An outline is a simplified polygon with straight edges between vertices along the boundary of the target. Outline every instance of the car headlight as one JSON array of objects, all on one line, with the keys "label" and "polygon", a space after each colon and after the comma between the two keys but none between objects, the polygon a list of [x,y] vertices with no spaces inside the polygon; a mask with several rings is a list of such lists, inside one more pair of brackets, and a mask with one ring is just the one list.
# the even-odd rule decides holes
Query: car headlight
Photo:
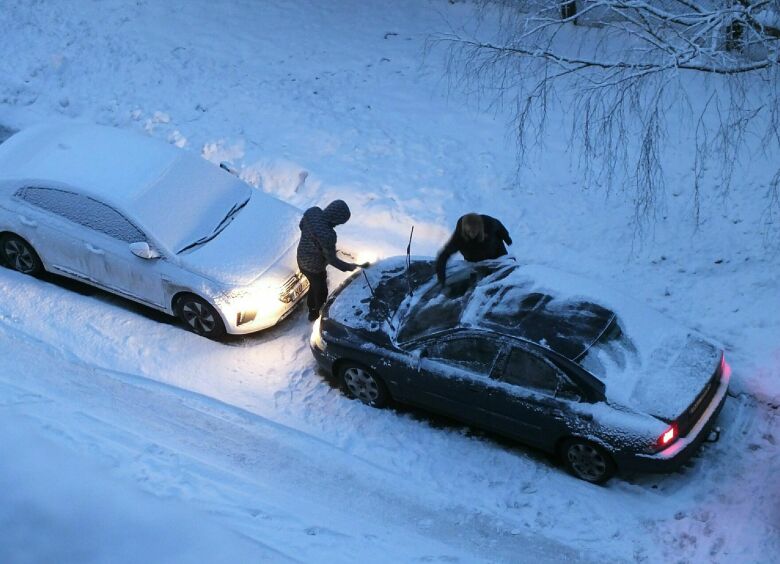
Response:
[{"label": "car headlight", "polygon": [[236,325],[241,325],[252,322],[257,318],[264,318],[275,314],[282,309],[283,305],[279,298],[279,288],[262,287],[235,291],[223,297],[222,306],[228,314],[236,320]]}]

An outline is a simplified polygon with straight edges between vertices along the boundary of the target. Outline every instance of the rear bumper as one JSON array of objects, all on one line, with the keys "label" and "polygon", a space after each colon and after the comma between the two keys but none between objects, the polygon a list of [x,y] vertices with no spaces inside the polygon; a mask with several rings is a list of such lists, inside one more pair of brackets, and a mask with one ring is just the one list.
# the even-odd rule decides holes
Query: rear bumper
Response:
[{"label": "rear bumper", "polygon": [[693,456],[701,444],[709,435],[725,402],[730,378],[730,371],[724,371],[718,389],[709,406],[687,436],[679,439],[669,447],[655,454],[617,453],[613,455],[616,463],[621,471],[657,472],[667,472],[676,470]]}]

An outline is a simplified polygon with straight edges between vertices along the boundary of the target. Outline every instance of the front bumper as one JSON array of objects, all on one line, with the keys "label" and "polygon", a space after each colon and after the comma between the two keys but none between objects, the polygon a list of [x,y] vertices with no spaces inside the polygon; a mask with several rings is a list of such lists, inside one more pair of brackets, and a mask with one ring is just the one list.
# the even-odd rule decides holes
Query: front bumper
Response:
[{"label": "front bumper", "polygon": [[327,353],[328,344],[323,339],[320,330],[321,317],[314,323],[309,341],[310,349],[321,371],[328,375],[332,375],[333,371],[333,366],[335,359]]},{"label": "front bumper", "polygon": [[690,459],[702,443],[709,436],[726,399],[730,377],[730,371],[724,371],[717,390],[710,404],[698,421],[685,437],[680,438],[667,448],[655,454],[613,453],[618,468],[622,471],[655,472],[669,472],[677,469]]},{"label": "front bumper", "polygon": [[[223,304],[217,304],[224,321],[228,333],[237,335],[253,333],[270,327],[280,322],[292,313],[297,305],[304,299],[309,289],[309,281],[303,276],[299,274],[297,286],[292,289],[292,293],[287,293],[288,301],[282,301],[275,292],[265,299],[251,300],[243,300],[240,305],[228,301]],[[240,322],[243,315],[245,320],[246,312],[254,312],[254,318],[249,321]]]}]

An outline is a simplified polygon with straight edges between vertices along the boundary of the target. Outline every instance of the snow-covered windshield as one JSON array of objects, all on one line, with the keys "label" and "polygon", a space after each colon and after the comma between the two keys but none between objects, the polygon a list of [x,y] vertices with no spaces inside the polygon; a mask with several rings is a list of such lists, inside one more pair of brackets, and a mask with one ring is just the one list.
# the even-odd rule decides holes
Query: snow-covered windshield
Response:
[{"label": "snow-covered windshield", "polygon": [[240,203],[235,203],[210,234],[206,235],[187,245],[178,251],[177,254],[190,250],[204,244],[213,239],[223,231],[227,226],[249,202],[249,197],[246,200]]},{"label": "snow-covered windshield", "polygon": [[211,236],[232,219],[231,214],[242,207],[251,198],[251,188],[240,180],[198,157],[182,154],[165,172],[158,181],[152,183],[144,193],[135,198],[131,205],[134,214],[162,245],[175,252]]}]

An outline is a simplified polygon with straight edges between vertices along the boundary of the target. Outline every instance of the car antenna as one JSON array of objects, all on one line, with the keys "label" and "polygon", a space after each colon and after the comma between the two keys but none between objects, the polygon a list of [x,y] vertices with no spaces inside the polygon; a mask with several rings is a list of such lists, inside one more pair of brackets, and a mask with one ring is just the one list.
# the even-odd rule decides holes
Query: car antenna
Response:
[{"label": "car antenna", "polygon": [[[365,268],[362,272],[366,283],[370,291],[372,298],[376,301],[376,295],[371,285],[365,270]],[[390,317],[388,316],[387,309],[384,307],[385,311],[384,316],[385,320],[393,331],[395,331],[395,328],[391,321]],[[383,307],[386,304],[382,303]]]},{"label": "car antenna", "polygon": [[406,276],[408,288],[408,295],[413,296],[412,284],[410,271],[411,259],[411,245],[414,229],[414,224],[411,229],[409,240],[406,250]]}]

